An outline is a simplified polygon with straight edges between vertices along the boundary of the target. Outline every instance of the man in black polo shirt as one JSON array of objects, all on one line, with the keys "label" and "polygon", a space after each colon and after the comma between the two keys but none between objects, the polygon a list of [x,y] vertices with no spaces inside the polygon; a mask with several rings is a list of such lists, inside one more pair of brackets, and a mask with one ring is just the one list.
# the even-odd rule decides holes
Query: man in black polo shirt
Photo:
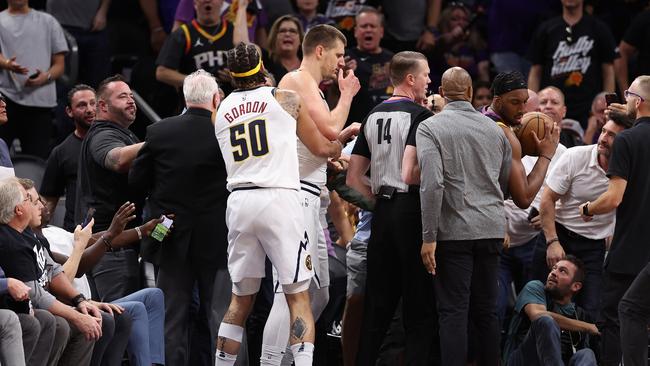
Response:
[{"label": "man in black polo shirt", "polygon": [[[115,212],[126,201],[135,202],[135,196],[128,187],[128,171],[142,145],[138,139],[128,128],[134,122],[136,114],[136,106],[130,87],[117,75],[101,81],[97,91],[97,121],[92,124],[82,144],[79,160],[75,212],[75,223],[81,223],[89,208],[94,208],[95,231],[107,230]],[[107,253],[93,269],[92,274],[98,294],[102,302],[109,302],[136,291],[139,287],[138,253],[132,246]],[[129,223],[129,229],[138,224],[140,220],[134,220]]]},{"label": "man in black polo shirt", "polygon": [[[642,365],[632,361],[647,362],[647,325],[649,304],[648,292],[650,251],[647,241],[650,236],[650,227],[647,223],[647,219],[650,215],[650,171],[647,166],[650,155],[650,76],[638,76],[625,92],[627,115],[636,120],[633,127],[618,134],[613,145],[607,175],[610,179],[607,191],[593,202],[586,202],[580,206],[580,213],[585,221],[591,220],[593,215],[603,214],[616,209],[616,224],[611,248],[604,265],[603,312],[604,324],[602,366],[619,365],[621,358],[621,344],[625,345],[623,351],[625,365]],[[621,329],[619,330],[619,311],[621,315]],[[608,107],[609,113],[617,105]]]},{"label": "man in black polo shirt", "polygon": [[40,189],[40,193],[49,214],[53,213],[61,196],[65,193],[65,205],[66,209],[63,226],[66,231],[72,232],[76,228],[74,219],[78,163],[82,142],[96,116],[96,97],[94,88],[84,84],[79,84],[69,91],[65,112],[74,121],[75,129],[63,142],[54,148],[48,159]]}]

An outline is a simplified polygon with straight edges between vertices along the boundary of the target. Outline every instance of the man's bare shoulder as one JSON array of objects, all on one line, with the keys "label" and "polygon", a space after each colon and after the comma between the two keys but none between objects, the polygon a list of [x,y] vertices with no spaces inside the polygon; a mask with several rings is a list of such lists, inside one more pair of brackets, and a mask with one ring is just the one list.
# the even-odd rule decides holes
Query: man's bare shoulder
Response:
[{"label": "man's bare shoulder", "polygon": [[282,89],[276,89],[275,93],[275,97],[278,102],[286,112],[290,114],[293,118],[297,119],[299,114],[300,106],[300,97],[297,92],[292,90]]},{"label": "man's bare shoulder", "polygon": [[293,90],[299,92],[299,93],[307,88],[316,84],[314,80],[308,72],[299,69],[289,72],[283,77],[278,85],[279,88]]}]

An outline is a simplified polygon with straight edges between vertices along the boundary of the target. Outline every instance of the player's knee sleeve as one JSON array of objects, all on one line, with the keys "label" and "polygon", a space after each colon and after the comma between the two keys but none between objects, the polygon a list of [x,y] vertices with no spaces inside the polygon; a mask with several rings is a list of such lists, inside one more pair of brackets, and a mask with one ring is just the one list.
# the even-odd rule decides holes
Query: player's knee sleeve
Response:
[{"label": "player's knee sleeve", "polygon": [[284,294],[294,294],[308,290],[311,280],[311,278],[299,282],[288,284],[282,284]]},{"label": "player's knee sleeve", "polygon": [[236,325],[222,322],[219,328],[218,335],[220,337],[226,338],[240,343],[242,342],[243,334],[243,327]]},{"label": "player's knee sleeve", "polygon": [[261,278],[246,278],[238,282],[233,283],[232,291],[235,295],[242,296],[247,296],[255,294],[258,292],[261,284]]},{"label": "player's knee sleeve", "polygon": [[283,350],[287,344],[289,339],[290,318],[290,314],[285,295],[277,292],[274,297],[274,301],[264,328],[263,339],[263,344],[280,348]]}]

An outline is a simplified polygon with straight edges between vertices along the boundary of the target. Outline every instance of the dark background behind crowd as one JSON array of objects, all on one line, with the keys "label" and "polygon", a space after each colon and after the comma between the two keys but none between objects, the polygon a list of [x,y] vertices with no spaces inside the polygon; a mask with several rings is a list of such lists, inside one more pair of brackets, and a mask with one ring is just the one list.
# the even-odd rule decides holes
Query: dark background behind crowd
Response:
[{"label": "dark background behind crowd", "polygon": [[[161,119],[179,114],[184,107],[179,89],[184,76],[196,70],[198,65],[214,74],[225,94],[232,92],[223,54],[240,40],[260,45],[269,83],[279,82],[283,75],[299,67],[301,58],[300,45],[306,31],[317,24],[333,24],[347,36],[346,67],[355,70],[362,87],[351,108],[347,124],[361,121],[374,106],[391,96],[393,92],[388,75],[388,65],[394,53],[406,50],[421,51],[427,58],[430,69],[429,93],[437,93],[443,71],[458,65],[469,73],[474,83],[473,108],[480,109],[492,103],[491,82],[498,73],[518,70],[527,78],[529,90],[539,91],[548,86],[559,87],[566,110],[567,123],[562,123],[562,143],[567,147],[595,143],[604,124],[604,92],[617,93],[622,104],[623,95],[636,76],[650,74],[650,12],[647,0],[469,0],[461,1],[421,0],[250,0],[245,12],[238,11],[240,0],[100,0],[30,0],[29,7],[49,13],[62,25],[68,52],[52,47],[52,54],[64,54],[65,72],[58,74],[43,71],[35,78],[56,88],[56,103],[30,103],[25,109],[21,100],[12,100],[10,79],[0,79],[0,87],[7,102],[8,123],[0,127],[0,135],[6,142],[14,160],[29,158],[44,166],[53,148],[65,140],[75,129],[75,123],[66,113],[69,90],[81,82],[97,89],[100,81],[113,74],[122,74],[136,96],[137,114],[131,127],[133,145],[145,140],[147,127]],[[329,104],[336,105],[338,89],[329,81],[320,85]],[[349,242],[353,232],[330,225],[334,241]],[[209,6],[220,6],[220,20],[211,19]],[[10,66],[12,54],[2,48],[1,52]],[[211,45],[202,44],[200,36],[215,39]],[[251,321],[264,323],[265,317],[256,318],[254,311]],[[252,345],[260,334],[248,333]],[[45,124],[37,125],[35,116],[46,120]],[[0,9],[7,9],[7,1],[0,1]],[[378,9],[378,13],[368,12],[367,7]],[[30,40],[25,39],[23,47],[29,47]],[[325,319],[334,318],[326,310]],[[257,356],[251,351],[251,363]],[[0,27],[0,39],[5,29]]]}]

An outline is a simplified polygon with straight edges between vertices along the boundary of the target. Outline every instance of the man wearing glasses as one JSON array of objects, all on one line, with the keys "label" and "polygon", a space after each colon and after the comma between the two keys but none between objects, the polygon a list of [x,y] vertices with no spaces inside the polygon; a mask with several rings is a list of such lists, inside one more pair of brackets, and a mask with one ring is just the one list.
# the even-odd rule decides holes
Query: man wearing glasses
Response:
[{"label": "man wearing glasses", "polygon": [[[648,190],[650,183],[650,170],[646,167],[650,157],[650,102],[650,76],[638,76],[625,93],[626,105],[610,105],[607,110],[609,114],[623,111],[631,118],[636,120],[633,127],[618,134],[614,141],[607,174],[609,180],[608,189],[594,201],[583,203],[579,208],[579,212],[585,222],[592,220],[593,216],[605,214],[616,209],[616,224],[612,244],[604,265],[603,312],[604,323],[602,365],[607,366],[620,364],[622,351],[626,365],[639,365],[647,363],[647,321],[650,317],[648,291],[650,287],[650,271],[648,264],[650,257],[650,248],[647,244],[647,240],[650,235],[650,227],[647,223],[647,218],[650,214],[650,197]],[[621,344],[625,345],[621,351]]]}]

